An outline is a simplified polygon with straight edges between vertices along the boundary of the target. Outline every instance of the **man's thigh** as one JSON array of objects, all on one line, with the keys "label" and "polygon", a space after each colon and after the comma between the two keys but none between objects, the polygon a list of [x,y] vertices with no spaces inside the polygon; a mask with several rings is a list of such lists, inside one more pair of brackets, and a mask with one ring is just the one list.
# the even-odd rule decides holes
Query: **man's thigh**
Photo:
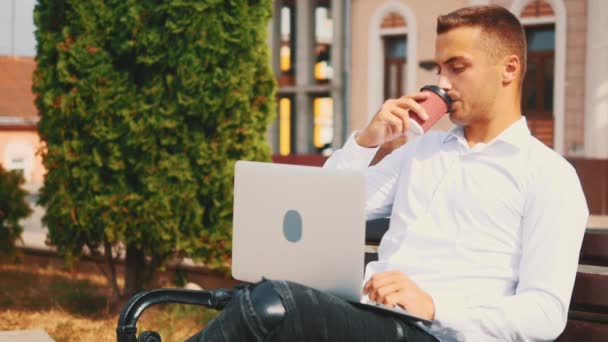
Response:
[{"label": "man's thigh", "polygon": [[278,281],[273,283],[287,307],[287,312],[292,314],[286,316],[285,321],[277,331],[276,338],[272,341],[286,341],[281,336],[292,336],[307,341],[436,341],[436,339],[412,323],[402,321],[397,315],[383,314],[357,307],[333,295],[291,282]]},{"label": "man's thigh", "polygon": [[[295,283],[283,281],[266,281],[265,285],[258,284],[243,290],[234,298],[221,315],[200,333],[193,337],[190,341],[354,341],[436,341],[434,338],[415,325],[401,320],[392,315],[385,315],[358,308],[335,296]],[[270,297],[257,295],[256,291],[267,291],[270,284],[285,312],[278,321],[275,316],[271,321],[258,309],[267,303],[258,303],[259,298]]]}]

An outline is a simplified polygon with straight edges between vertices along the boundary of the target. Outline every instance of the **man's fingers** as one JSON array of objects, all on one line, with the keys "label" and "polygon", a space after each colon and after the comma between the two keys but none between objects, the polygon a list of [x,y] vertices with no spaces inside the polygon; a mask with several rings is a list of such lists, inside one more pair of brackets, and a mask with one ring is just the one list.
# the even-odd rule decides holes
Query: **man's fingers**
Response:
[{"label": "man's fingers", "polygon": [[399,117],[394,115],[390,115],[387,119],[389,126],[390,131],[389,134],[395,136],[393,135],[402,134],[403,132],[403,120]]},{"label": "man's fingers", "polygon": [[374,147],[396,138],[406,132],[409,127],[410,110],[424,120],[429,119],[426,111],[417,103],[429,97],[427,93],[420,92],[407,95],[397,99],[390,99],[386,100],[367,127],[356,138],[358,144],[367,147]]},{"label": "man's fingers", "polygon": [[410,94],[403,96],[400,98],[398,99],[413,99],[413,100],[418,102],[426,99],[427,97],[428,99],[428,93],[426,92],[418,92],[416,93]]},{"label": "man's fingers", "polygon": [[380,272],[373,275],[368,281],[364,287],[364,292],[367,293],[383,287],[388,285],[392,283],[409,282],[409,278],[400,271],[396,270],[394,271]]},{"label": "man's fingers", "polygon": [[376,275],[373,276],[373,277],[369,279],[364,288],[364,293],[369,294],[372,292],[376,291],[376,289],[383,287],[390,283],[390,278],[382,277],[376,277]]},{"label": "man's fingers", "polygon": [[386,304],[386,298],[392,294],[396,292],[400,291],[401,287],[400,284],[396,283],[391,283],[389,284],[375,289],[369,293],[369,298],[377,302]]},{"label": "man's fingers", "polygon": [[402,126],[402,132],[406,132],[409,126],[409,111],[403,108],[399,107],[394,107],[391,112],[391,113],[399,118],[401,122]]},{"label": "man's fingers", "polygon": [[418,115],[421,119],[426,120],[429,118],[428,114],[424,108],[417,102],[412,98],[401,98],[397,100],[397,105],[402,108],[411,110],[412,111]]},{"label": "man's fingers", "polygon": [[408,110],[398,106],[397,106],[393,108],[392,107],[391,113],[392,113],[400,118],[404,120],[407,120],[409,117],[409,112]]},{"label": "man's fingers", "polygon": [[365,292],[371,300],[387,305],[394,306],[398,305],[403,308],[410,311],[415,314],[428,319],[433,319],[435,315],[435,308],[433,298],[421,289],[405,274],[398,270],[393,271],[375,273],[364,286]]},{"label": "man's fingers", "polygon": [[400,303],[402,294],[401,291],[396,291],[391,293],[384,297],[382,302],[380,303],[390,306],[395,306]]}]

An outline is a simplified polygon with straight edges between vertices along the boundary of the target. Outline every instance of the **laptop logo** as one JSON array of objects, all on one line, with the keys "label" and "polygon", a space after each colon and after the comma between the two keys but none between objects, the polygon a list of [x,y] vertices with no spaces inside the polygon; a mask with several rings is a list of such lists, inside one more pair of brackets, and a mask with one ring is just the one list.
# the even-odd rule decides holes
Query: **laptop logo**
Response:
[{"label": "laptop logo", "polygon": [[302,235],[302,218],[299,212],[294,210],[288,210],[285,214],[283,222],[283,232],[286,239],[291,242],[297,242],[301,239]]}]

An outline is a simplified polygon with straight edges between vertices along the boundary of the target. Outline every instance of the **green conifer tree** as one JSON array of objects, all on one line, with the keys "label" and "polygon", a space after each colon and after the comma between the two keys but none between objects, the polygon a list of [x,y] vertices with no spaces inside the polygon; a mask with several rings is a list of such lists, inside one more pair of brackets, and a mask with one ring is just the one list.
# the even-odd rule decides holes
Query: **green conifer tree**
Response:
[{"label": "green conifer tree", "polygon": [[47,173],[39,202],[47,208],[44,220],[49,229],[50,242],[70,262],[80,257],[85,246],[93,252],[103,250],[108,261],[115,295],[119,294],[113,265],[117,249],[125,248],[127,269],[125,295],[133,295],[152,276],[152,272],[170,257],[192,256],[212,267],[226,268],[230,261],[233,176],[235,160],[269,160],[270,152],[265,135],[274,114],[275,81],[270,66],[266,34],[272,0],[89,0],[40,0],[35,10],[38,66],[33,80],[40,115],[39,130],[46,147],[43,158]]}]

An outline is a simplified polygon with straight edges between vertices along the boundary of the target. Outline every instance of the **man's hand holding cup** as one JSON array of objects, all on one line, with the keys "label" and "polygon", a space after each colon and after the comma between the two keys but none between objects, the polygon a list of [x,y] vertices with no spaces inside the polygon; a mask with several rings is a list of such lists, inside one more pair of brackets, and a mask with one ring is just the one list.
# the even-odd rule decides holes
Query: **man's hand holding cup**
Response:
[{"label": "man's hand holding cup", "polygon": [[445,113],[449,112],[451,105],[451,100],[445,91],[436,86],[424,86],[420,92],[404,96],[397,99],[390,99],[385,102],[368,125],[356,138],[357,143],[361,146],[366,147],[375,147],[404,135],[410,130],[419,135],[425,132],[441,118]]}]

